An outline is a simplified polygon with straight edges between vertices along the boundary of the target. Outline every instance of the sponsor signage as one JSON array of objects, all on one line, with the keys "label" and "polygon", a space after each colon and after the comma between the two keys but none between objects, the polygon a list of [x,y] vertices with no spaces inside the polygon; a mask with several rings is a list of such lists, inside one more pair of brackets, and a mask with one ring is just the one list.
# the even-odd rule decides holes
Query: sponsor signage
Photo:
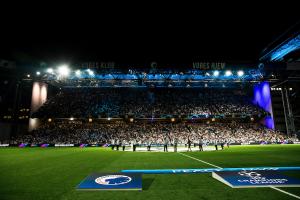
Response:
[{"label": "sponsor signage", "polygon": [[221,70],[225,68],[226,67],[226,63],[224,62],[193,62],[193,69],[208,70]]},{"label": "sponsor signage", "polygon": [[233,171],[213,172],[212,174],[213,178],[214,178],[227,185],[233,188],[238,188],[261,187],[268,187],[272,186],[281,187],[300,187],[300,180],[295,178],[289,177],[278,172],[274,171],[264,171],[254,170],[256,171],[248,170],[244,170],[242,171]]},{"label": "sponsor signage", "polygon": [[142,190],[142,174],[138,174],[132,173],[129,174],[125,173],[93,173],[87,177],[78,185],[76,189],[81,190]]},{"label": "sponsor signage", "polygon": [[19,143],[19,148],[23,148],[29,145],[25,143],[21,143],[20,145]]},{"label": "sponsor signage", "polygon": [[74,144],[56,144],[53,146],[58,147],[74,147]]},{"label": "sponsor signage", "polygon": [[254,171],[252,170],[259,171],[291,171],[300,170],[300,167],[249,167],[247,168],[224,168],[220,169],[216,168],[210,168],[190,169],[144,169],[138,170],[140,169],[134,170],[122,170],[123,173],[133,173],[152,174],[185,174],[202,173],[221,172],[228,172],[247,171]]}]

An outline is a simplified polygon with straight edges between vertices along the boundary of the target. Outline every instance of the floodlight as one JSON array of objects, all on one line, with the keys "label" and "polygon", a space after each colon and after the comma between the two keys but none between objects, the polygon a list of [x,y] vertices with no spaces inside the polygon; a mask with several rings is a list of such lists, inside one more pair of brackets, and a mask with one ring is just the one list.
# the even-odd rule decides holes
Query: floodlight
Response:
[{"label": "floodlight", "polygon": [[75,74],[77,75],[75,76],[80,76],[81,75],[81,71],[80,70],[76,70]]},{"label": "floodlight", "polygon": [[237,72],[238,77],[239,76],[240,77],[244,75],[244,71],[240,70]]},{"label": "floodlight", "polygon": [[91,76],[94,76],[94,72],[92,70],[88,70],[88,74]]},{"label": "floodlight", "polygon": [[45,71],[48,73],[52,74],[53,73],[53,69],[51,68],[49,68]]},{"label": "floodlight", "polygon": [[40,74],[39,70],[38,72],[37,70],[36,75],[39,76]]},{"label": "floodlight", "polygon": [[229,76],[233,74],[232,73],[230,70],[228,70],[225,72],[225,76]]},{"label": "floodlight", "polygon": [[58,71],[59,75],[64,76],[68,76],[70,72],[70,70],[67,65],[63,65],[59,67],[58,66]]},{"label": "floodlight", "polygon": [[219,71],[214,71],[213,74],[215,76],[219,76]]}]

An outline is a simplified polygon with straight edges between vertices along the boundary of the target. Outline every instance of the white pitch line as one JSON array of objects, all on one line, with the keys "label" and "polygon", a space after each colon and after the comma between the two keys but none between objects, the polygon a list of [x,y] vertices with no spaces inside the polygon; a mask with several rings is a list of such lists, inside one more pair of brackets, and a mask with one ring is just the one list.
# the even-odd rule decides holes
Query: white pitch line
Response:
[{"label": "white pitch line", "polygon": [[[182,155],[198,161],[206,164],[217,168],[219,169],[223,169],[223,168],[207,162],[191,156],[187,155],[183,153],[177,152]],[[299,199],[300,199],[300,196],[298,196],[294,194],[288,192],[273,186],[268,186],[271,188],[278,191],[293,197]]]},{"label": "white pitch line", "polygon": [[196,158],[185,154],[183,153],[177,152],[182,155],[190,158],[198,161],[206,164],[214,167],[219,169],[223,169],[224,168],[215,165],[202,160]]},{"label": "white pitch line", "polygon": [[300,199],[300,196],[298,196],[283,190],[273,186],[270,186],[270,188],[271,188],[278,191],[286,194],[295,198]]}]

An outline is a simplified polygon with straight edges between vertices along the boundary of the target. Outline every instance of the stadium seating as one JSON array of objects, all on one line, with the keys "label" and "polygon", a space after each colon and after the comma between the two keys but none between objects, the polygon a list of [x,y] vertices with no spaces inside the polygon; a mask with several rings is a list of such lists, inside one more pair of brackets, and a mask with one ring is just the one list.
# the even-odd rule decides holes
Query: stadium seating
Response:
[{"label": "stadium seating", "polygon": [[252,104],[251,99],[247,93],[228,89],[210,89],[202,90],[182,88],[162,88],[158,89],[134,88],[68,88],[63,90],[53,97],[48,100],[33,116],[38,118],[49,117],[63,118],[76,117],[121,117],[126,115],[130,115],[134,117],[160,117],[164,115],[179,115],[183,116],[202,115],[228,115],[235,114],[258,115],[264,114],[263,110],[257,106]]},{"label": "stadium seating", "polygon": [[166,137],[168,138],[171,144],[174,139],[177,138],[178,144],[185,145],[189,139],[197,144],[200,139],[205,143],[213,144],[216,140],[219,143],[228,143],[232,144],[237,143],[279,143],[292,141],[296,138],[290,138],[280,132],[268,129],[260,125],[253,123],[231,123],[227,124],[221,123],[206,124],[192,123],[177,123],[173,124],[169,123],[141,123],[137,122],[133,123],[127,123],[126,122],[105,124],[95,123],[60,122],[62,123],[47,123],[42,126],[31,134],[13,138],[10,143],[21,143],[40,144],[44,143],[59,144],[79,144],[83,143],[90,144],[111,144],[113,139],[116,143],[117,139],[121,143],[132,144],[132,140],[135,140],[139,145],[148,143],[157,144],[163,144]]}]

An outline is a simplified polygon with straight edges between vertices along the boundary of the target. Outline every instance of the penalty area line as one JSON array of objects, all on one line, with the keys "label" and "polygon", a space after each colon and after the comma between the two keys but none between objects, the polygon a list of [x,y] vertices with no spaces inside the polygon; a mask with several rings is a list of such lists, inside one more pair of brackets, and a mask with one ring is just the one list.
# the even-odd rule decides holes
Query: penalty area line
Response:
[{"label": "penalty area line", "polygon": [[[213,164],[197,158],[187,155],[183,153],[178,152],[178,154],[180,154],[186,157],[190,158],[199,162],[201,162],[214,167],[220,169],[224,169],[221,167]],[[276,190],[282,193],[286,194],[295,198],[300,199],[300,196],[298,196],[294,194],[288,192],[273,186],[269,186],[269,188]]]}]

